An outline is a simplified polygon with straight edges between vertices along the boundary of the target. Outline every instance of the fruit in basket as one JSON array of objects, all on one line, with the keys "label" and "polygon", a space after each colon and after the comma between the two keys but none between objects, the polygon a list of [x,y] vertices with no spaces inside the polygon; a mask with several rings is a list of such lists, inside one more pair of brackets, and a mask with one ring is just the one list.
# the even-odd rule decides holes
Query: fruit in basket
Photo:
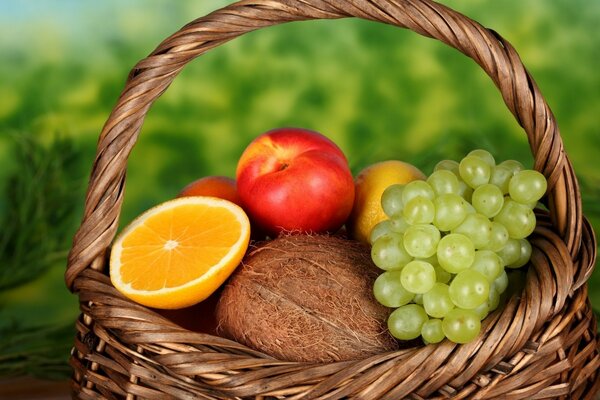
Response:
[{"label": "fruit in basket", "polygon": [[393,336],[402,340],[411,340],[420,336],[423,324],[428,321],[428,316],[421,305],[413,304],[409,304],[400,307],[393,311],[388,318],[388,327]]},{"label": "fruit in basket", "polygon": [[376,225],[386,219],[386,215],[382,207],[381,199],[385,189],[395,184],[405,184],[417,180],[424,180],[425,176],[419,169],[405,162],[394,160],[390,160],[373,164],[367,167],[360,172],[355,179],[355,197],[353,209],[347,224],[351,236],[355,239],[364,243],[369,243],[369,237],[372,230]]},{"label": "fruit in basket", "polygon": [[206,196],[215,197],[230,201],[241,207],[241,200],[237,191],[235,180],[231,178],[222,176],[206,176],[190,183],[181,191],[178,197],[197,196]]},{"label": "fruit in basket", "polygon": [[480,317],[472,310],[455,308],[443,319],[442,324],[443,333],[448,339],[456,343],[464,344],[470,342],[476,338],[480,331]]},{"label": "fruit in basket", "polygon": [[508,278],[505,268],[516,269],[528,264],[533,249],[526,238],[535,230],[536,220],[532,207],[541,199],[548,187],[544,176],[537,171],[525,170],[520,163],[510,160],[497,165],[493,156],[485,150],[473,150],[460,163],[449,160],[440,161],[427,181],[416,181],[403,185],[394,184],[385,189],[381,198],[382,208],[388,217],[374,227],[371,233],[373,262],[385,271],[377,280],[373,289],[377,300],[383,305],[396,309],[388,322],[390,332],[399,339],[412,339],[421,336],[427,343],[437,343],[445,337],[457,343],[467,343],[479,335],[480,321],[499,306],[501,296],[508,288]]},{"label": "fruit in basket", "polygon": [[[248,254],[241,267],[231,278],[225,287],[217,308],[218,333],[281,360],[316,362],[327,362],[363,358],[398,348],[398,343],[387,331],[385,322],[391,311],[376,301],[371,290],[379,271],[371,262],[368,247],[355,241],[324,235],[295,235],[281,237],[261,245]],[[395,296],[393,301],[397,303],[408,300]],[[394,285],[380,280],[379,286]]]},{"label": "fruit in basket", "polygon": [[[206,196],[215,197],[230,201],[242,207],[242,202],[237,190],[236,181],[231,178],[223,176],[207,176],[194,181],[189,184],[179,193],[178,197],[197,196]],[[251,239],[257,241],[266,239],[266,233],[257,227],[256,224],[251,221]]]},{"label": "fruit in basket", "polygon": [[536,170],[523,170],[516,173],[509,183],[509,193],[511,198],[516,201],[523,204],[527,204],[538,201],[543,196],[547,189],[547,183],[544,176]]},{"label": "fruit in basket", "polygon": [[346,158],[338,146],[326,137],[316,132],[295,128],[282,128],[267,132],[256,138],[244,151],[238,163],[236,174],[239,193],[244,207],[253,221],[271,234],[277,234],[283,231],[306,232],[334,232],[342,226],[350,213],[354,200],[354,183]]},{"label": "fruit in basket", "polygon": [[188,307],[209,297],[227,278],[236,268],[246,252],[250,235],[250,224],[247,216],[240,207],[231,202],[211,197],[182,197],[161,204],[145,212],[126,227],[114,242],[110,257],[110,277],[115,288],[128,298],[146,306],[163,309],[174,309]]}]

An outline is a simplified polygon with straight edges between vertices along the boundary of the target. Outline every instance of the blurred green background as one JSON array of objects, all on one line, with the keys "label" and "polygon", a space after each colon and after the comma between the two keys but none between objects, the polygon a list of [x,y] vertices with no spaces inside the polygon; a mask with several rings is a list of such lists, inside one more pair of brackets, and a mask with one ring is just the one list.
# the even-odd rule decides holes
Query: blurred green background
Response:
[{"label": "blurred green background", "polygon": [[[495,87],[475,63],[445,45],[393,27],[357,20],[298,22],[254,32],[214,50],[189,65],[152,108],[129,162],[126,195],[120,223],[124,224],[149,207],[176,195],[188,182],[206,175],[234,175],[237,157],[254,136],[278,126],[301,126],[327,134],[346,152],[355,173],[368,164],[385,159],[402,159],[421,167],[427,174],[440,158],[458,159],[472,148],[487,148],[499,159],[516,158],[531,167],[532,161],[524,134],[503,103]],[[0,0],[0,327],[0,375],[29,374],[56,378],[68,374],[66,362],[78,311],[77,299],[64,288],[63,277],[66,254],[82,213],[84,194],[98,135],[117,98],[130,68],[168,35],[191,20],[228,3],[221,0],[178,2],[163,0],[62,0],[14,1]],[[600,2],[591,0],[456,0],[443,2],[501,33],[515,46],[557,116],[565,144],[581,182],[585,214],[600,228],[600,28]],[[590,296],[596,308],[600,308],[600,272],[590,281]]]}]

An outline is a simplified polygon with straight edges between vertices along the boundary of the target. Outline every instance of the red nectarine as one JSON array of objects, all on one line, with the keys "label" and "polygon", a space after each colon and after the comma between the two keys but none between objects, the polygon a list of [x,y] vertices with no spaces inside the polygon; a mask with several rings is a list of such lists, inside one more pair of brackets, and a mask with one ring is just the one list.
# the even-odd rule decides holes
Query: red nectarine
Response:
[{"label": "red nectarine", "polygon": [[354,183],[346,158],[338,146],[326,137],[316,132],[297,128],[282,128],[267,132],[256,138],[244,151],[237,165],[237,184],[243,207],[253,220],[270,233],[276,234],[282,231],[315,232],[333,232],[340,228],[344,223],[352,209],[354,198]]}]

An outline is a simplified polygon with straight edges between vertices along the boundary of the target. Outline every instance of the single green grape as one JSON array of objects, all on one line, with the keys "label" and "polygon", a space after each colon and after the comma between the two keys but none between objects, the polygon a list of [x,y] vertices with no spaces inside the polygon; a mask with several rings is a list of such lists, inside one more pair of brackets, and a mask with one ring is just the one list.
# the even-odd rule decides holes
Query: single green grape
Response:
[{"label": "single green grape", "polygon": [[412,260],[412,258],[405,249],[402,235],[391,232],[379,237],[373,244],[371,250],[371,257],[376,266],[384,270],[399,270]]},{"label": "single green grape", "polygon": [[536,218],[534,213],[530,208],[511,199],[506,199],[503,208],[493,220],[500,223],[507,229],[510,238],[517,239],[522,239],[529,236],[534,231],[536,224]]},{"label": "single green grape", "polygon": [[523,170],[514,175],[510,181],[509,186],[509,194],[512,199],[522,204],[530,204],[539,201],[545,193],[547,189],[547,183],[544,175],[534,170]]},{"label": "single green grape", "polygon": [[452,277],[452,275],[438,264],[439,265],[432,264],[434,267],[437,282],[447,284],[449,283]]},{"label": "single green grape", "polygon": [[525,265],[530,260],[532,252],[532,247],[529,241],[525,239],[520,239],[519,242],[520,247],[519,258],[516,262],[507,265],[507,268],[519,268]]},{"label": "single green grape", "polygon": [[491,224],[492,228],[490,237],[489,242],[485,245],[484,249],[491,250],[495,252],[499,252],[506,244],[509,239],[508,231],[503,225],[496,221],[492,221]]},{"label": "single green grape", "polygon": [[402,195],[402,200],[405,205],[411,200],[417,197],[422,197],[432,201],[435,197],[435,194],[433,190],[426,181],[416,180],[410,182],[404,186],[404,189]]},{"label": "single green grape", "polygon": [[448,339],[456,343],[463,344],[468,343],[475,339],[479,333],[481,328],[481,323],[478,315],[472,310],[466,310],[458,308],[455,308],[443,319],[442,324],[443,332]]},{"label": "single green grape", "polygon": [[503,195],[508,194],[509,190],[509,185],[510,181],[514,174],[512,170],[506,167],[502,166],[496,166],[492,171],[490,179],[490,183],[498,187],[501,191]]},{"label": "single green grape", "polygon": [[476,249],[480,249],[486,246],[490,241],[492,230],[492,226],[490,220],[482,214],[476,213],[467,215],[462,223],[451,231],[452,233],[456,233],[464,235],[472,241]]},{"label": "single green grape", "polygon": [[402,215],[399,216],[394,218],[390,220],[390,230],[394,232],[404,234],[411,225],[406,221]]},{"label": "single green grape", "polygon": [[461,234],[452,234],[445,235],[439,242],[437,250],[437,255],[440,266],[450,273],[457,273],[467,269],[473,264],[475,249],[473,243],[469,238]]},{"label": "single green grape", "polygon": [[439,196],[444,194],[448,194],[452,193],[456,194],[459,190],[459,181],[457,177],[453,172],[446,170],[440,170],[432,173],[427,180],[427,182],[433,190],[436,195]]},{"label": "single green grape", "polygon": [[432,225],[426,224],[420,224],[418,225],[414,225],[409,227],[404,234],[404,238],[403,242],[406,250],[411,257],[422,258],[427,258],[436,254],[437,247],[441,237],[441,235],[438,229]]},{"label": "single green grape", "polygon": [[445,337],[442,327],[442,321],[439,319],[430,319],[422,325],[421,331],[421,335],[425,343],[429,344],[433,344],[441,342]]},{"label": "single green grape", "polygon": [[521,246],[519,240],[510,238],[505,245],[501,250],[496,253],[502,258],[504,266],[507,266],[515,263],[519,260],[521,253]]},{"label": "single green grape", "polygon": [[487,162],[478,157],[472,156],[467,156],[459,163],[459,170],[462,180],[474,189],[484,184],[488,183],[491,175],[491,167]]},{"label": "single green grape", "polygon": [[457,307],[468,309],[473,309],[488,300],[490,285],[490,283],[484,275],[471,269],[467,269],[458,273],[449,286],[449,294],[452,301]]},{"label": "single green grape", "polygon": [[477,157],[481,159],[487,163],[490,167],[495,167],[496,163],[495,159],[491,153],[485,150],[481,149],[477,149],[472,151],[466,156],[472,156]]},{"label": "single green grape", "polygon": [[524,204],[524,205],[533,210],[538,206],[539,202],[535,201],[535,202],[528,203]]},{"label": "single green grape", "polygon": [[438,162],[434,168],[434,172],[436,172],[442,170],[447,170],[454,173],[457,176],[459,176],[459,163],[453,160],[443,160],[439,162]]},{"label": "single green grape", "polygon": [[414,298],[414,294],[407,291],[401,284],[401,271],[386,271],[375,280],[373,288],[374,296],[379,303],[387,307],[399,307],[409,303]]},{"label": "single green grape", "polygon": [[434,200],[435,214],[433,222],[436,227],[441,231],[447,232],[455,228],[463,222],[467,214],[467,204],[465,200],[456,194],[444,194],[439,196]]},{"label": "single green grape", "polygon": [[372,246],[376,240],[382,236],[383,236],[391,232],[392,232],[391,225],[391,221],[389,220],[383,220],[377,224],[373,227],[370,233],[369,240],[369,242]]},{"label": "single green grape", "polygon": [[433,266],[439,266],[439,262],[438,262],[436,254],[433,254],[432,256],[425,258],[419,260],[427,262],[429,263]]},{"label": "single green grape", "polygon": [[428,315],[435,318],[443,318],[451,310],[455,307],[455,306],[449,295],[449,286],[442,283],[435,283],[429,291],[423,294],[423,306]]},{"label": "single green grape", "polygon": [[408,304],[398,308],[389,315],[388,322],[388,328],[391,334],[396,338],[402,340],[411,340],[420,336],[422,326],[428,319],[426,312],[420,305],[412,304]]},{"label": "single green grape", "polygon": [[497,309],[499,305],[500,301],[500,294],[497,289],[495,282],[490,289],[490,291],[488,299],[488,306],[489,312],[491,312]]},{"label": "single green grape", "polygon": [[490,310],[488,302],[484,302],[479,306],[474,309],[473,310],[480,320],[483,320],[489,314]]},{"label": "single green grape", "polygon": [[512,176],[525,169],[524,168],[523,164],[518,161],[514,160],[506,160],[497,165],[506,168],[507,168],[510,172],[511,170]]},{"label": "single green grape", "polygon": [[418,305],[423,305],[423,295],[421,294],[416,294],[413,300],[413,304],[414,303]]},{"label": "single green grape", "polygon": [[404,206],[402,193],[404,189],[404,185],[398,184],[393,184],[385,189],[381,197],[381,205],[384,212],[389,218],[393,218],[401,215]]},{"label": "single green grape", "polygon": [[407,264],[401,271],[401,282],[403,287],[410,292],[416,294],[423,294],[429,291],[435,285],[436,281],[435,271],[432,265],[426,262],[414,260]]},{"label": "single green grape", "polygon": [[502,273],[503,269],[503,260],[494,252],[490,250],[479,250],[475,252],[475,256],[474,261],[471,267],[472,270],[479,272],[486,277],[491,284],[495,279]]},{"label": "single green grape", "polygon": [[505,292],[508,286],[509,282],[508,276],[506,272],[507,271],[503,271],[497,279],[495,280],[493,285],[498,293],[501,294]]},{"label": "single green grape", "polygon": [[484,184],[475,189],[472,195],[472,204],[476,211],[489,218],[496,216],[500,211],[504,203],[504,197],[502,191],[496,186],[492,184]]},{"label": "single green grape", "polygon": [[457,194],[470,203],[472,199],[473,189],[469,186],[461,179],[459,179],[459,186]]},{"label": "single green grape", "polygon": [[423,197],[419,196],[412,199],[406,203],[403,209],[402,214],[406,222],[412,225],[419,224],[428,224],[434,221],[433,220],[435,215],[435,207],[432,201]]}]

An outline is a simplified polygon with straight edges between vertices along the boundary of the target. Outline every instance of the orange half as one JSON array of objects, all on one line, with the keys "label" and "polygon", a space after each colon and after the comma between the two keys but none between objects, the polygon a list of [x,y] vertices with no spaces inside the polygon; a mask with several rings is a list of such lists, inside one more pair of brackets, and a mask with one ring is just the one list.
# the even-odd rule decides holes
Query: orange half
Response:
[{"label": "orange half", "polygon": [[163,203],[145,212],[124,229],[113,245],[110,258],[110,277],[115,288],[129,298],[146,306],[164,309],[175,309],[191,306],[209,297],[233,272],[239,264],[247,249],[250,236],[250,225],[248,217],[240,207],[229,201],[211,197],[183,197]]}]

